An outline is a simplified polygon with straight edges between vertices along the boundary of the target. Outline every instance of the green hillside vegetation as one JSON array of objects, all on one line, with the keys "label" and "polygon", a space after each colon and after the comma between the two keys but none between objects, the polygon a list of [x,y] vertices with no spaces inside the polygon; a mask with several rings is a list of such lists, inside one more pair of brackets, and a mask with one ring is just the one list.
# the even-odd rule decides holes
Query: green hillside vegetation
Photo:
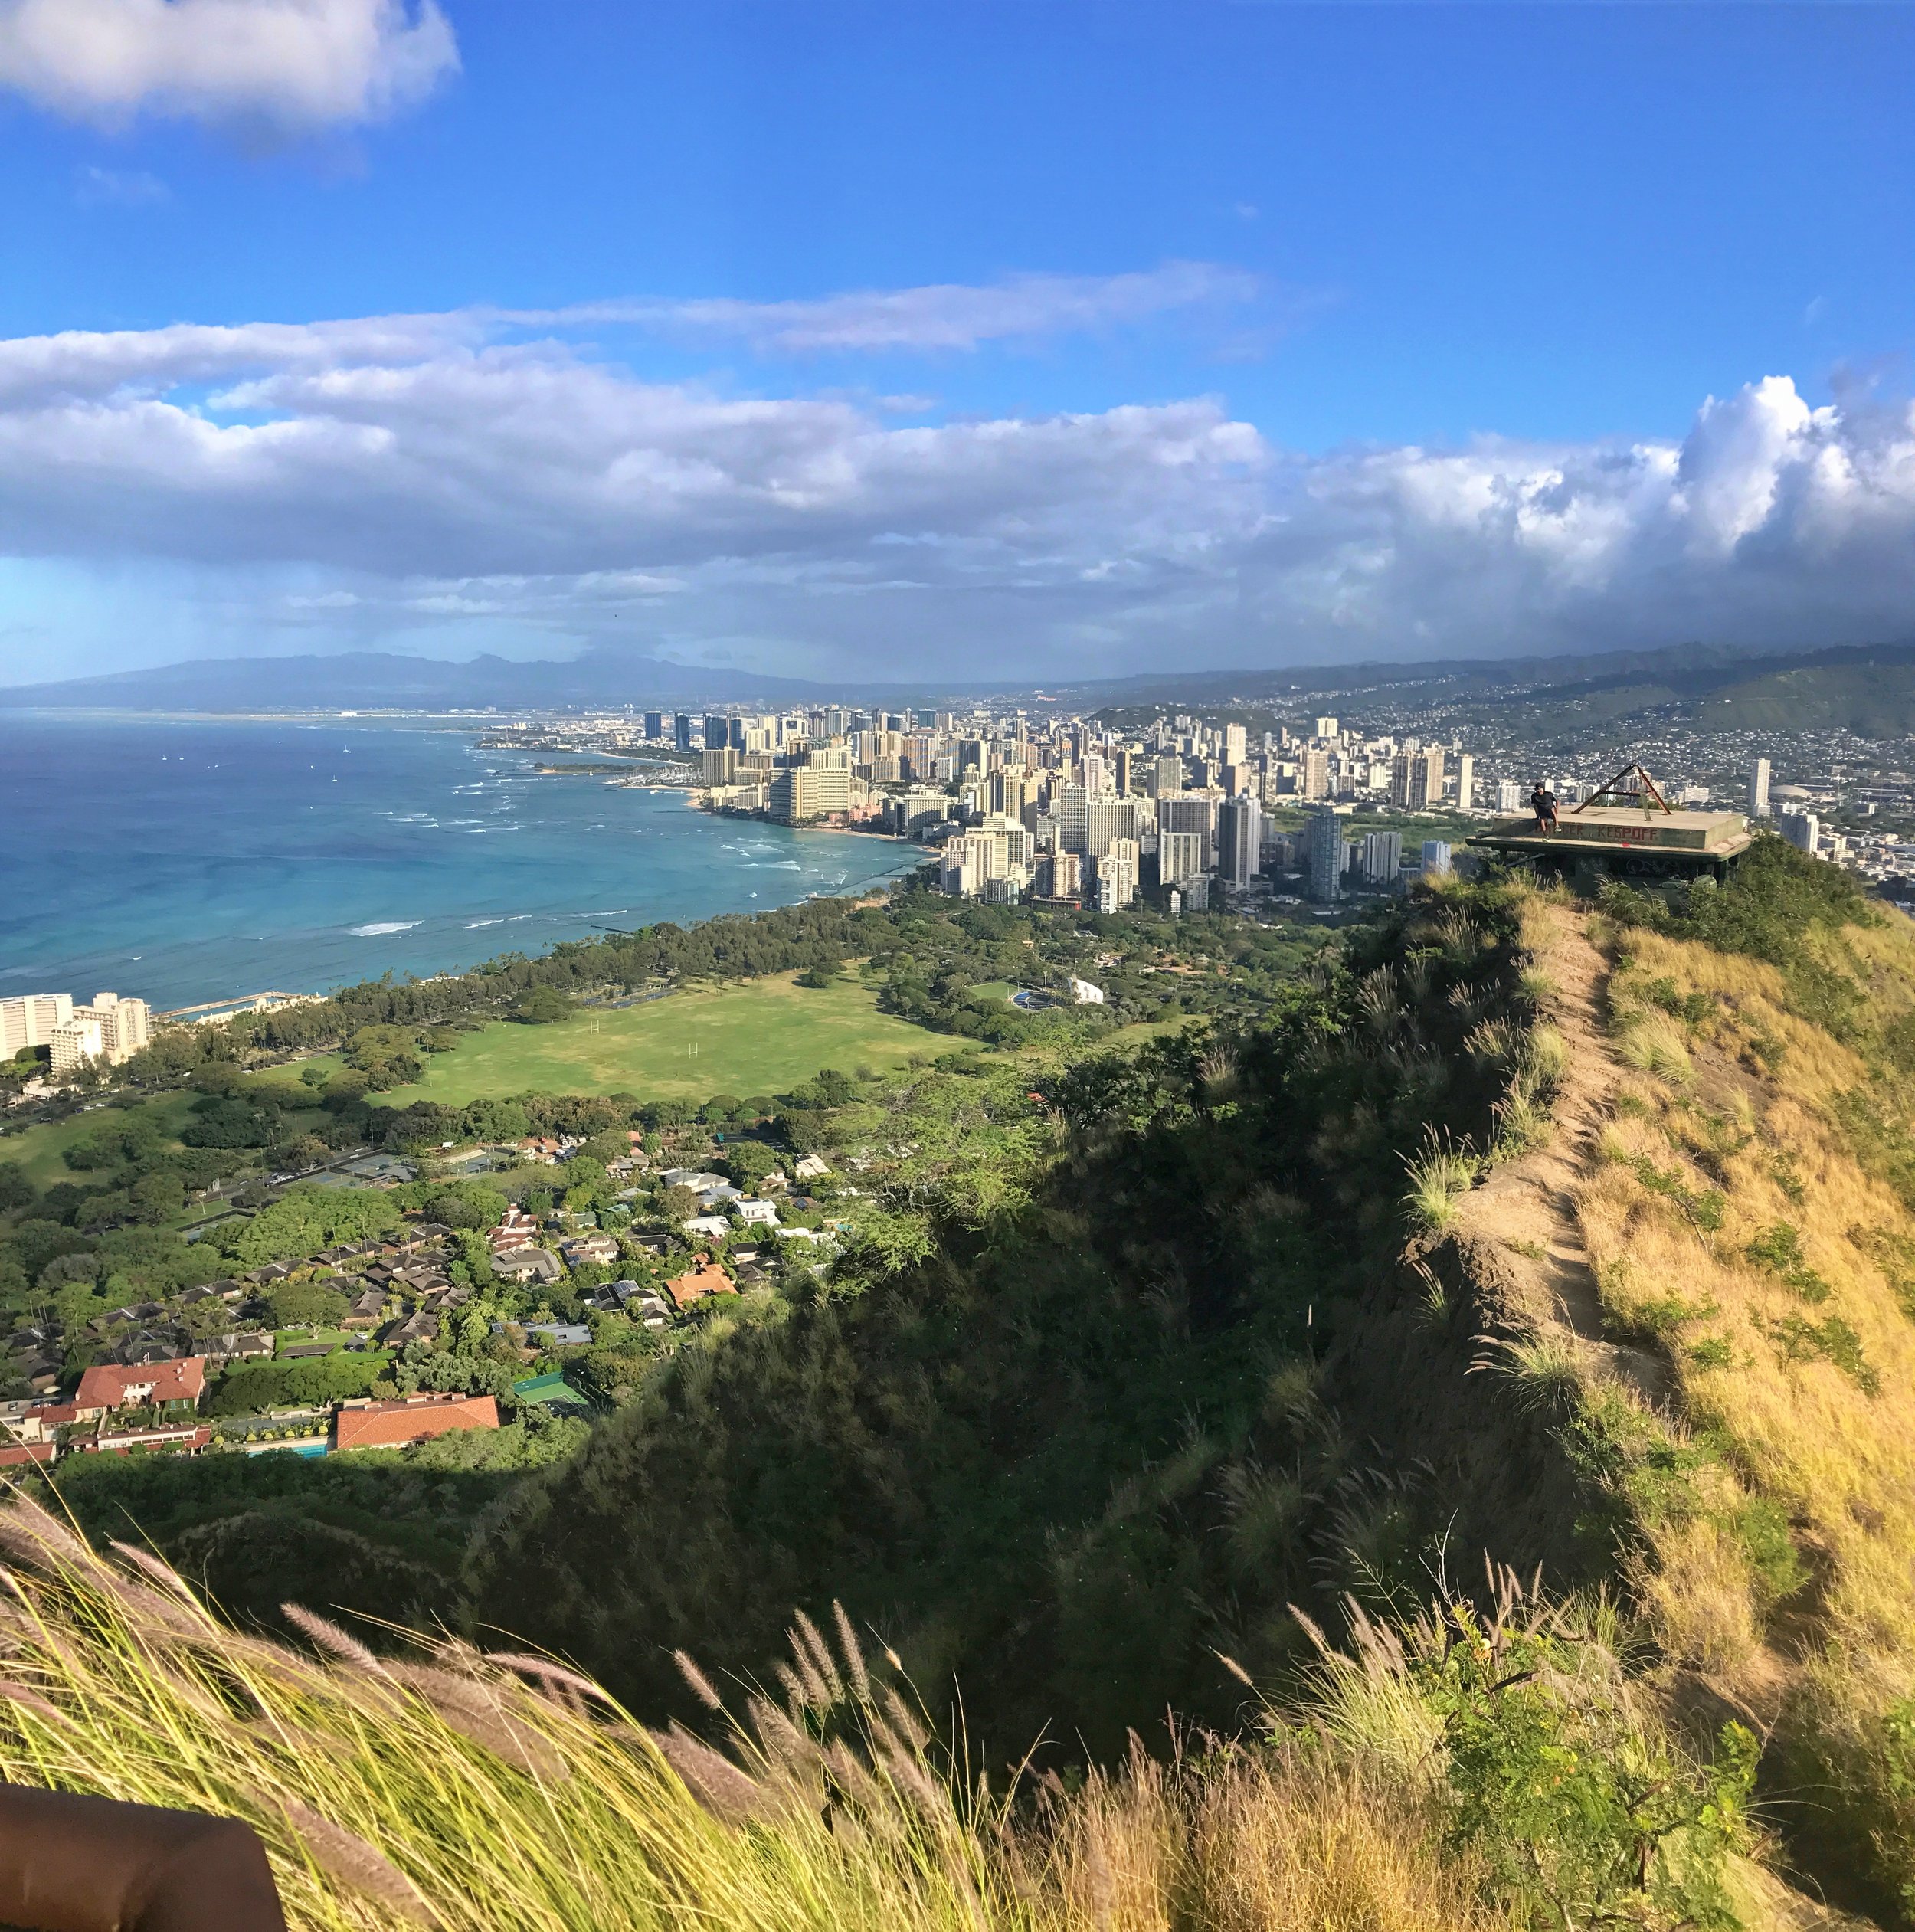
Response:
[{"label": "green hillside vegetation", "polygon": [[[988,1928],[988,1932],[1795,1932],[1915,1915],[1915,927],[1863,900],[1845,876],[1765,838],[1727,886],[1581,906],[1512,876],[1425,889],[1319,945],[1200,928],[1232,996],[1159,1039],[1075,1031],[968,1042],[874,1079],[823,1074],[781,1095],[765,1145],[827,1151],[846,1237],[834,1257],[800,1260],[627,1361],[598,1420],[446,1480],[414,1459],[270,1470],[237,1457],[61,1475],[96,1541],[136,1523],[260,1640],[206,1616],[148,1558],[93,1555],[19,1508],[0,1531],[15,1583],[0,1776],[244,1814],[267,1838],[296,1926]],[[865,978],[884,1007],[955,1027],[984,988],[1079,933],[931,910]],[[1112,971],[1125,1020],[1166,1023],[1162,948],[1146,924]],[[351,1106],[421,1137],[439,1121],[358,1092]],[[297,1597],[353,1612],[349,1632],[273,1606]],[[449,1629],[410,1643],[375,1618]]]},{"label": "green hillside vegetation", "polygon": [[876,991],[850,977],[815,988],[795,984],[793,974],[777,974],[719,987],[695,987],[637,1006],[573,1012],[555,1024],[495,1023],[461,1036],[452,1050],[430,1056],[417,1083],[391,1090],[397,1105],[421,1098],[458,1106],[477,1099],[532,1091],[588,1094],[631,1093],[642,1099],[700,1098],[714,1092],[776,1092],[797,1084],[827,1066],[898,1068],[912,1056],[935,1050],[921,1029],[879,1010]]},{"label": "green hillside vegetation", "polygon": [[1870,738],[1891,738],[1915,732],[1915,664],[1883,662],[1785,670],[1741,681],[1685,707],[1685,715],[1701,729],[1786,731],[1839,728]]},{"label": "green hillside vegetation", "polygon": [[1793,731],[1841,729],[1869,738],[1893,738],[1915,732],[1915,663],[1906,647],[1841,648],[1776,660],[1686,663],[1674,653],[1648,676],[1635,665],[1627,673],[1547,683],[1523,690],[1485,693],[1482,704],[1498,732],[1567,747],[1622,727],[1681,722],[1701,730]]}]

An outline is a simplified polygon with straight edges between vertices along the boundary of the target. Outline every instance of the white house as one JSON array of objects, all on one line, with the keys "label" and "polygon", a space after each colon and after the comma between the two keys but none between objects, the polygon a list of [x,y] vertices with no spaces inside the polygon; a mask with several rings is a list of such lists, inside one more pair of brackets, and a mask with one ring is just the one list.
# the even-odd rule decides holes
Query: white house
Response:
[{"label": "white house", "polygon": [[688,1234],[706,1236],[715,1239],[723,1238],[730,1230],[730,1223],[723,1216],[708,1215],[690,1218],[682,1223],[683,1231]]},{"label": "white house", "polygon": [[750,1226],[776,1226],[779,1223],[776,1205],[768,1200],[747,1199],[737,1203],[737,1210],[741,1219]]}]

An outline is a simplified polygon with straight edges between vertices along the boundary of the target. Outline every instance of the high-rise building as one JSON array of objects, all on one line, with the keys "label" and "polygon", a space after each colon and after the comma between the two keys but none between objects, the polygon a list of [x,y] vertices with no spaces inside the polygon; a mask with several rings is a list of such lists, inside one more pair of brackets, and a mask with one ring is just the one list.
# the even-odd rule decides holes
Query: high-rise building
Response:
[{"label": "high-rise building", "polygon": [[1247,755],[1247,732],[1246,725],[1236,723],[1226,723],[1223,732],[1223,761],[1228,765],[1240,765],[1245,762]]},{"label": "high-rise building", "polygon": [[1401,835],[1394,830],[1367,833],[1362,842],[1360,863],[1364,882],[1374,886],[1393,886],[1399,877],[1401,868]]},{"label": "high-rise building", "polygon": [[664,737],[664,713],[658,711],[647,711],[643,715],[643,727],[644,736],[648,741],[657,742]]},{"label": "high-rise building", "polygon": [[1520,782],[1512,780],[1498,781],[1497,789],[1497,810],[1501,814],[1516,814],[1524,809],[1524,792]]},{"label": "high-rise building", "polygon": [[1099,911],[1112,913],[1126,908],[1135,899],[1138,886],[1140,856],[1138,842],[1131,837],[1113,840],[1103,855],[1095,860]]},{"label": "high-rise building", "polygon": [[1426,878],[1448,876],[1452,870],[1452,848],[1449,843],[1441,840],[1426,840],[1422,845],[1421,874]]},{"label": "high-rise building", "polygon": [[1082,886],[1081,863],[1077,855],[1066,850],[1039,852],[1036,860],[1035,890],[1042,897],[1073,901],[1081,896]]},{"label": "high-rise building", "polygon": [[1412,810],[1432,810],[1440,804],[1442,796],[1446,754],[1442,746],[1431,746],[1419,755],[1419,768],[1413,769],[1410,807]]},{"label": "high-rise building", "polygon": [[1310,897],[1321,902],[1332,902],[1341,897],[1344,846],[1342,823],[1333,809],[1324,806],[1312,814],[1308,827],[1308,872]]},{"label": "high-rise building", "polygon": [[50,1044],[54,1028],[71,1021],[74,1016],[73,997],[68,994],[44,994],[20,996],[0,1000],[0,1058],[11,1059],[24,1049]]},{"label": "high-rise building", "polygon": [[674,716],[674,745],[678,752],[688,753],[692,749],[693,720],[690,715],[681,713]]},{"label": "high-rise building", "polygon": [[1202,833],[1205,841],[1205,871],[1216,863],[1217,801],[1197,794],[1159,797],[1157,805],[1157,817],[1160,836],[1165,831],[1195,831]]},{"label": "high-rise building", "polygon": [[836,754],[843,762],[832,761],[832,754],[823,752],[806,764],[782,768],[772,774],[768,788],[766,807],[768,817],[783,824],[799,824],[827,815],[849,811],[851,773],[848,752]]},{"label": "high-rise building", "polygon": [[71,1072],[86,1063],[103,1059],[112,1065],[123,1062],[148,1045],[150,1037],[149,1011],[144,1000],[103,991],[90,1007],[74,1007],[70,995],[35,995],[0,1003],[0,1043],[15,1053],[22,1046],[45,1045],[49,1048],[51,1070],[57,1074]]},{"label": "high-rise building", "polygon": [[1821,842],[1821,830],[1818,816],[1814,813],[1786,811],[1779,815],[1779,824],[1781,834],[1786,841],[1810,856],[1816,855]]},{"label": "high-rise building", "polygon": [[735,774],[738,755],[728,745],[720,743],[708,745],[702,753],[702,772],[703,782],[708,788],[730,784]]},{"label": "high-rise building", "polygon": [[1416,812],[1432,809],[1441,803],[1445,761],[1445,750],[1440,745],[1401,752],[1392,760],[1391,802],[1399,808]]},{"label": "high-rise building", "polygon": [[1062,786],[1056,811],[1060,822],[1059,842],[1062,846],[1093,860],[1107,851],[1114,838],[1136,838],[1141,808],[1135,801],[1091,794],[1084,786]]},{"label": "high-rise building", "polygon": [[704,719],[702,745],[708,748],[725,745],[730,742],[730,719],[723,714],[707,714]]},{"label": "high-rise building", "polygon": [[1119,795],[1128,795],[1134,790],[1137,775],[1137,756],[1131,747],[1121,745],[1113,754],[1115,788]]},{"label": "high-rise building", "polygon": [[1339,735],[1339,720],[1337,716],[1320,715],[1313,719],[1314,735],[1320,740],[1334,741]]},{"label": "high-rise building", "polygon": [[1767,758],[1757,757],[1752,763],[1748,779],[1747,810],[1750,818],[1766,818],[1770,816],[1769,788],[1771,774],[1770,761]]},{"label": "high-rise building", "polygon": [[1160,756],[1146,772],[1147,787],[1152,796],[1161,798],[1180,792],[1184,785],[1184,769],[1182,756]]},{"label": "high-rise building", "polygon": [[1459,812],[1469,813],[1475,810],[1475,780],[1473,755],[1465,754],[1460,756],[1458,764],[1456,806]]},{"label": "high-rise building", "polygon": [[1238,892],[1247,891],[1259,867],[1262,843],[1262,810],[1255,797],[1246,794],[1225,801],[1219,814],[1219,873],[1223,884]]},{"label": "high-rise building", "polygon": [[1299,766],[1299,788],[1301,797],[1307,801],[1319,801],[1330,797],[1331,791],[1329,754],[1322,749],[1306,750]]},{"label": "high-rise building", "polygon": [[1206,875],[1206,840],[1202,833],[1193,831],[1158,831],[1158,878],[1164,886],[1180,886],[1192,878]]}]

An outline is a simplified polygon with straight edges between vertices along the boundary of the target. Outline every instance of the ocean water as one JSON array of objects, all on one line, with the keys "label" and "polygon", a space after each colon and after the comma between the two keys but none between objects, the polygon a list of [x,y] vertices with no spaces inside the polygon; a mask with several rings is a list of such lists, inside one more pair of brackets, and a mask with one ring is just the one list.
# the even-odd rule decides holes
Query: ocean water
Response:
[{"label": "ocean water", "polygon": [[624,788],[591,777],[538,775],[543,755],[479,748],[475,730],[372,722],[233,721],[0,713],[0,994],[40,990],[139,995],[160,1009],[264,991],[317,992],[369,977],[457,970],[509,951],[535,955],[559,940],[669,919],[683,922],[856,889],[911,866],[917,854],[880,838],[716,819],[688,807],[684,793]]}]

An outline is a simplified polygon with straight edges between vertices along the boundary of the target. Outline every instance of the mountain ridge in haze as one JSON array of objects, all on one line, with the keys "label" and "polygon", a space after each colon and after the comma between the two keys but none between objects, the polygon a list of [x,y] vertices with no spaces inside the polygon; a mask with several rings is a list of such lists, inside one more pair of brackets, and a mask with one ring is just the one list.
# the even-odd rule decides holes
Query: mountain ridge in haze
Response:
[{"label": "mountain ridge in haze", "polygon": [[604,649],[569,660],[510,660],[488,654],[458,662],[370,651],[322,656],[193,660],[161,666],[0,689],[0,707],[216,712],[363,709],[538,709],[769,700],[812,702],[856,696],[897,702],[1023,694],[1087,709],[1345,698],[1386,689],[1406,697],[1422,686],[1449,699],[1473,692],[1492,705],[1549,693],[1570,706],[1602,698],[1605,715],[1675,718],[1727,728],[1770,726],[1778,717],[1888,736],[1915,728],[1915,643],[1758,653],[1707,643],[1576,655],[1229,669],[1027,683],[848,679],[829,683],[732,667],[691,666]]}]

